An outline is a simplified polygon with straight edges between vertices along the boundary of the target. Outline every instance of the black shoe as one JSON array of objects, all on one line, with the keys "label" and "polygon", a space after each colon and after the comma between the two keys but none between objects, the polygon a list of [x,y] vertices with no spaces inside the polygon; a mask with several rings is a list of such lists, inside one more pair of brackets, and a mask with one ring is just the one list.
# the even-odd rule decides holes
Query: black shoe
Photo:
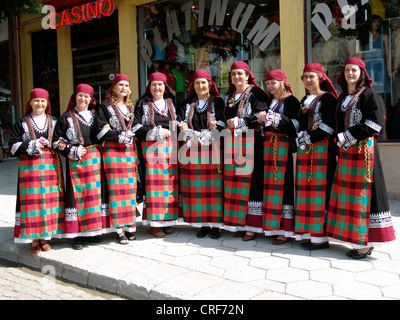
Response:
[{"label": "black shoe", "polygon": [[301,244],[302,247],[307,250],[317,250],[322,249],[329,248],[329,242],[325,242],[320,244],[315,244],[311,242],[306,242]]},{"label": "black shoe", "polygon": [[361,253],[356,250],[352,250],[346,253],[347,256],[353,259],[360,260],[358,259],[363,259],[370,255],[371,255],[372,251],[373,251],[374,247],[370,247],[368,251],[365,253]]},{"label": "black shoe", "polygon": [[97,236],[93,236],[91,237],[87,237],[87,239],[86,239],[88,243],[99,243],[101,242],[101,238],[100,238]]},{"label": "black shoe", "polygon": [[211,228],[210,233],[211,240],[212,239],[216,239],[220,238],[221,235],[220,230],[219,228]]},{"label": "black shoe", "polygon": [[196,236],[198,237],[196,238],[204,238],[206,236],[210,233],[210,227],[201,227],[200,231],[198,232]]},{"label": "black shoe", "polygon": [[73,249],[77,250],[81,250],[83,249],[83,245],[81,239],[79,238],[75,238],[73,242],[73,246],[72,244]]}]

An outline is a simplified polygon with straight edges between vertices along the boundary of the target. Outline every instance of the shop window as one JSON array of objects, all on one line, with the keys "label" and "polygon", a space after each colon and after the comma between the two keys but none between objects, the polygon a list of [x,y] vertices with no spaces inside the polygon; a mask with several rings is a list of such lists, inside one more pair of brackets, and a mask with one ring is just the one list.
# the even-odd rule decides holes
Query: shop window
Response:
[{"label": "shop window", "polygon": [[[398,0],[306,0],[308,42],[307,49],[309,62],[319,62],[324,66],[329,77],[335,82],[347,58],[351,56],[357,56],[365,60],[367,70],[373,81],[372,85],[375,91],[383,97],[386,107],[386,121],[384,129],[380,136],[380,140],[400,140],[400,4]],[[339,93],[341,88],[337,87]]]},{"label": "shop window", "polygon": [[140,75],[141,79],[140,94],[144,93],[149,73],[159,71],[167,75],[170,87],[174,89],[179,103],[188,95],[188,85],[192,73],[196,70],[205,69],[210,72],[222,95],[226,94],[228,87],[228,73],[233,62],[239,60],[247,62],[254,73],[258,83],[265,89],[265,76],[268,71],[280,67],[279,8],[279,0],[253,0],[247,1],[225,0],[177,0],[154,3],[138,7],[138,19],[140,62]]},{"label": "shop window", "polygon": [[0,44],[0,161],[2,161],[4,156],[5,156],[4,151],[9,149],[8,142],[12,127],[13,123],[12,121],[13,117],[13,109],[11,105],[11,94],[10,75],[9,52],[9,41],[5,41]]},{"label": "shop window", "polygon": [[73,71],[74,87],[81,83],[85,83],[90,85],[95,89],[94,96],[99,105],[105,97],[105,94],[110,85],[110,82],[115,74],[119,73],[120,68],[119,57],[118,22],[118,12],[116,9],[111,16],[91,20],[87,22],[71,26],[71,42],[73,57]]},{"label": "shop window", "polygon": [[[33,81],[34,87],[46,89],[49,93],[49,97],[51,105],[51,111],[54,116],[60,116],[59,88],[58,75],[57,41],[56,30],[41,30],[43,31],[33,32],[31,36],[32,48]],[[29,88],[30,91],[33,88]]]}]

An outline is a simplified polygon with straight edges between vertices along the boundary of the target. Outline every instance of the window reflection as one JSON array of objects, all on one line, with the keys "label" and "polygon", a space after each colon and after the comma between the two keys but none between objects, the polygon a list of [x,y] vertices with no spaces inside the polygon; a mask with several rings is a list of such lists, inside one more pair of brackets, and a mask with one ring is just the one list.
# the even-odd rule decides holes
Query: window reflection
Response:
[{"label": "window reflection", "polygon": [[[280,67],[279,6],[279,0],[256,0],[244,1],[228,0],[226,10],[218,10],[213,23],[209,24],[209,19],[215,5],[223,7],[224,1],[205,0],[205,9],[203,13],[199,8],[200,1],[175,0],[155,3],[138,7],[139,46],[141,51],[140,64],[140,75],[141,79],[140,94],[144,93],[148,74],[155,71],[160,71],[166,74],[169,86],[175,90],[178,102],[183,101],[188,95],[187,83],[190,83],[191,75],[195,70],[206,69],[212,74],[213,79],[223,96],[228,90],[228,73],[233,62],[239,60],[247,61],[258,82],[264,88],[265,76],[268,71]],[[234,14],[235,10],[241,10],[242,14],[235,18]],[[251,31],[259,24],[261,33]],[[254,9],[246,19],[246,13],[253,5]],[[175,16],[179,25],[178,29],[173,23]],[[241,32],[234,30],[236,26]],[[247,39],[250,33],[251,39]]]},{"label": "window reflection", "polygon": [[[400,26],[400,4],[398,0],[312,0],[307,0],[308,28],[308,61],[323,64],[329,77],[336,80],[346,59],[351,56],[357,56],[365,60],[367,70],[373,81],[374,90],[382,96],[386,105],[386,123],[379,139],[384,140],[400,140]],[[341,88],[336,87],[339,93]]]}]

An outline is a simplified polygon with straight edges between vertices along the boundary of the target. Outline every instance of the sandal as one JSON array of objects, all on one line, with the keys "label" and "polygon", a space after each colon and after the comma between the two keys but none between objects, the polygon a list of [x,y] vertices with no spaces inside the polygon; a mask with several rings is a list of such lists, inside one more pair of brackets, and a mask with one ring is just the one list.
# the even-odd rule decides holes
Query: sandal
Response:
[{"label": "sandal", "polygon": [[41,247],[39,242],[36,246],[33,246],[33,241],[30,248],[31,253],[36,254],[37,254],[41,251]]},{"label": "sandal", "polygon": [[124,235],[126,234],[117,234],[117,238],[119,242],[119,244],[123,244],[125,245],[129,243],[128,238]]},{"label": "sandal", "polygon": [[[40,240],[39,242],[40,244],[41,250],[46,252],[47,251],[51,250],[51,246],[48,242],[44,240]],[[44,243],[41,241],[45,241]]]},{"label": "sandal", "polygon": [[272,244],[275,245],[281,245],[287,243],[289,240],[290,239],[285,237],[285,239],[284,239],[277,237],[277,238],[273,240]]},{"label": "sandal", "polygon": [[174,229],[171,227],[165,227],[167,228],[162,228],[163,232],[166,234],[170,234],[174,233]]},{"label": "sandal", "polygon": [[233,236],[233,237],[238,238],[240,237],[241,238],[245,236],[246,232],[244,231],[238,231],[234,233]]},{"label": "sandal", "polygon": [[165,233],[163,232],[162,228],[150,227],[149,231],[154,237],[159,238],[163,238],[165,237]]},{"label": "sandal", "polygon": [[242,239],[242,241],[250,241],[255,239],[255,233],[253,232],[246,232]]},{"label": "sandal", "polygon": [[134,233],[129,232],[125,232],[125,235],[129,241],[137,240],[136,239],[136,235],[135,237]]}]

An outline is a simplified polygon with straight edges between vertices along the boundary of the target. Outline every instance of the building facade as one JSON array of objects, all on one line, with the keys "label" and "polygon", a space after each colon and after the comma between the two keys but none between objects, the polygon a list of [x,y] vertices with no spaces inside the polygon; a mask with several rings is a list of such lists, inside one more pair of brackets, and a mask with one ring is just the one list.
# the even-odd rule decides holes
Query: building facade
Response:
[{"label": "building facade", "polygon": [[[373,80],[373,86],[386,102],[386,125],[379,139],[385,172],[391,172],[387,180],[389,196],[400,198],[400,190],[396,190],[398,177],[400,126],[400,3],[396,0],[178,0],[160,1],[138,0],[41,0],[44,6],[41,15],[19,17],[12,23],[7,24],[11,36],[4,40],[0,31],[0,93],[3,97],[3,89],[20,98],[10,99],[8,105],[0,104],[1,115],[6,107],[11,122],[23,112],[23,103],[29,99],[29,92],[34,87],[42,87],[50,91],[53,114],[58,115],[65,111],[71,94],[78,83],[88,83],[94,87],[96,100],[101,102],[115,74],[122,73],[130,75],[134,99],[138,98],[144,93],[149,73],[157,70],[166,73],[170,85],[175,91],[178,100],[183,100],[188,94],[187,84],[193,72],[198,69],[209,69],[222,95],[227,91],[229,66],[236,60],[247,61],[261,87],[265,87],[265,75],[271,69],[280,68],[286,72],[296,97],[300,99],[306,94],[300,77],[306,62],[319,62],[324,66],[327,74],[334,82],[348,57],[359,56],[367,63],[367,68]],[[2,84],[8,63],[3,57],[3,43],[9,44],[4,51],[12,51],[15,58],[10,74],[19,85]],[[13,44],[13,38],[19,39],[18,45]],[[14,66],[20,60],[19,68]]]}]

